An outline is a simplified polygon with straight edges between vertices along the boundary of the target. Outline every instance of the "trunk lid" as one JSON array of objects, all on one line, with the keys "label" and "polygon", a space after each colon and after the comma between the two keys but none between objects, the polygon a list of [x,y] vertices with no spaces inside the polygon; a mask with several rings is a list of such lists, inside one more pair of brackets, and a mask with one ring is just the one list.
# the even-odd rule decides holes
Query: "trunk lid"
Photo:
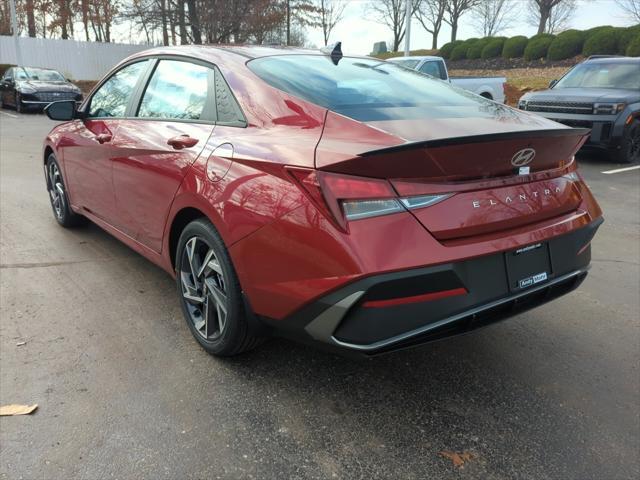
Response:
[{"label": "trunk lid", "polygon": [[[446,241],[509,229],[555,217],[575,210],[581,202],[579,181],[575,174],[565,176],[573,162],[573,156],[587,138],[589,131],[585,129],[572,129],[539,117],[527,122],[532,115],[516,113],[503,123],[494,119],[477,120],[444,118],[422,122],[377,122],[363,123],[329,112],[322,137],[316,149],[316,165],[318,169],[337,173],[387,179],[400,197],[450,193],[450,197],[436,204],[411,211],[420,223],[439,240]],[[399,136],[404,124],[404,137]],[[445,137],[442,132],[453,133]]]}]

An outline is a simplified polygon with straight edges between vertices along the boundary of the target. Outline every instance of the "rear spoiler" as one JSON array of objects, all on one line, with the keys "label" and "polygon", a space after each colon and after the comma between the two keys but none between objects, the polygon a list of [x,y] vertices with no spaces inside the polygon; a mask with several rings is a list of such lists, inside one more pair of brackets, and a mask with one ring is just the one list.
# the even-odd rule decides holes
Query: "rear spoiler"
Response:
[{"label": "rear spoiler", "polygon": [[405,143],[394,146],[368,151],[360,154],[359,156],[364,157],[382,154],[399,152],[419,148],[433,148],[456,145],[492,142],[496,141],[548,137],[559,137],[568,136],[583,137],[589,134],[591,130],[586,128],[559,128],[553,129],[507,132],[446,138]]}]

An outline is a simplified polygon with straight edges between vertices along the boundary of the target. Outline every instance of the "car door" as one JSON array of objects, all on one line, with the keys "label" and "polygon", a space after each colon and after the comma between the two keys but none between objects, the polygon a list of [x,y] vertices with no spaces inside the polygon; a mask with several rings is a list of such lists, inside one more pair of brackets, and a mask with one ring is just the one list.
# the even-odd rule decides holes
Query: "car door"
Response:
[{"label": "car door", "polygon": [[202,151],[214,129],[216,114],[214,84],[214,71],[211,66],[182,59],[160,58],[157,62],[144,88],[139,93],[139,104],[134,117],[121,121],[112,144],[119,156],[113,158],[113,178],[117,216],[117,228],[157,252],[161,251],[163,231],[172,201],[187,171]]},{"label": "car door", "polygon": [[136,89],[151,61],[146,59],[125,66],[106,79],[93,94],[84,108],[86,113],[83,119],[75,120],[66,131],[64,141],[60,144],[71,203],[85,210],[110,224],[114,223],[116,214],[112,178],[112,158],[118,155],[112,143],[121,122],[127,114]]}]

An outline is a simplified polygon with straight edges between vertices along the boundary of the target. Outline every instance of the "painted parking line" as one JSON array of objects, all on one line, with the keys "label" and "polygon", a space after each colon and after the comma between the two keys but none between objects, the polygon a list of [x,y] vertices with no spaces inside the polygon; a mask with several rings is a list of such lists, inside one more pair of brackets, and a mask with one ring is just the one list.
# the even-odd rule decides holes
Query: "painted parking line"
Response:
[{"label": "painted parking line", "polygon": [[13,114],[7,113],[9,112],[0,111],[0,113],[1,113],[8,116],[12,118],[18,118],[18,116]]},{"label": "painted parking line", "polygon": [[628,171],[640,169],[640,165],[636,165],[636,166],[622,168],[611,170],[601,172],[601,173],[606,174],[611,174],[620,173]]}]

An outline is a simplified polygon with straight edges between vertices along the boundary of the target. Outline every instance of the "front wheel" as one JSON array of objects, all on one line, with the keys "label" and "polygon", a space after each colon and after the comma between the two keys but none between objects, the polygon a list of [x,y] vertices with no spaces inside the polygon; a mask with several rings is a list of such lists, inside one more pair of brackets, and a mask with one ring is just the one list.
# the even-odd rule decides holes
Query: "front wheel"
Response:
[{"label": "front wheel", "polygon": [[259,337],[253,335],[250,329],[239,282],[227,250],[217,231],[207,219],[198,219],[188,224],[183,231],[178,243],[175,269],[178,294],[186,322],[193,335],[203,348],[211,354],[219,356],[232,356],[254,348],[260,341]]},{"label": "front wheel", "polygon": [[67,228],[77,226],[82,224],[86,221],[85,217],[77,214],[72,211],[69,206],[68,197],[65,186],[59,166],[54,155],[50,154],[45,165],[46,181],[47,187],[54,216],[59,224]]},{"label": "front wheel", "polygon": [[622,140],[620,145],[620,149],[613,154],[613,159],[620,163],[631,163],[640,161],[640,120],[636,119],[631,122],[625,129]]},{"label": "front wheel", "polygon": [[24,107],[22,103],[22,99],[20,94],[16,92],[15,97],[15,108],[17,113],[24,113]]}]

